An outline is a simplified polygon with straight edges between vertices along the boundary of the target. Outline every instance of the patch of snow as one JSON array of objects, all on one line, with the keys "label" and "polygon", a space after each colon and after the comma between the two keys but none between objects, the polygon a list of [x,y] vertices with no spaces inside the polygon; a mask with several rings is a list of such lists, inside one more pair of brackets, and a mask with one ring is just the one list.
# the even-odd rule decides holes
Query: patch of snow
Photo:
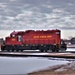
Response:
[{"label": "patch of snow", "polygon": [[68,69],[61,68],[54,71],[57,72],[66,71]]},{"label": "patch of snow", "polygon": [[31,53],[28,55],[48,55],[50,53]]},{"label": "patch of snow", "polygon": [[25,74],[36,71],[47,68],[51,66],[64,64],[68,63],[68,61],[64,61],[54,60],[49,60],[45,58],[31,57],[24,58],[18,57],[0,57],[0,74]]},{"label": "patch of snow", "polygon": [[75,52],[75,48],[67,48],[67,50],[65,51]]}]

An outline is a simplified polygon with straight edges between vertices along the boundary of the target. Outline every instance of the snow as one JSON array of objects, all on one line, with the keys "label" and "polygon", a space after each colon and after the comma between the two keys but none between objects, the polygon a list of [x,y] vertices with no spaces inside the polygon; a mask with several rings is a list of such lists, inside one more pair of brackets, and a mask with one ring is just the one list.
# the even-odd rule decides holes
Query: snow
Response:
[{"label": "snow", "polygon": [[55,71],[56,72],[66,71],[68,69],[60,68]]},{"label": "snow", "polygon": [[28,53],[28,55],[48,55],[50,53]]},{"label": "snow", "polygon": [[67,48],[67,50],[65,51],[75,52],[75,48]]},{"label": "snow", "polygon": [[24,58],[18,57],[0,57],[0,74],[24,74],[24,75],[28,73],[36,71],[47,68],[51,66],[65,64],[69,62],[67,61],[53,60],[50,60],[46,58],[34,57],[22,57]]},{"label": "snow", "polygon": [[[70,62],[66,60],[54,60],[46,58],[38,57],[22,57],[24,58],[20,57],[0,57],[0,74],[22,74],[20,75],[24,74],[24,75],[31,72],[42,70],[56,65],[60,65],[65,64]],[[75,51],[75,48],[68,48],[66,51],[68,52],[69,51]],[[72,67],[73,68],[75,69],[75,67],[73,67],[75,64],[74,65],[75,62],[70,65],[67,66],[69,67],[65,66],[68,68]],[[63,66],[62,68],[55,70],[57,71],[61,71],[66,70]],[[44,55],[49,54],[47,53],[40,53],[40,56],[41,54]],[[32,53],[32,54],[36,55],[34,54],[38,55],[39,53]],[[61,54],[63,54],[62,52]]]}]

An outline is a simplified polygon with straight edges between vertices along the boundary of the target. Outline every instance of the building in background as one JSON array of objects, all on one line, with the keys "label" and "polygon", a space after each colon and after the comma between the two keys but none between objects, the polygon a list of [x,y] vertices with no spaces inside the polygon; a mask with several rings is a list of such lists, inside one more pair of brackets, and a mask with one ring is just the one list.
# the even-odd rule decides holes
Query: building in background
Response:
[{"label": "building in background", "polygon": [[71,38],[70,42],[72,43],[70,44],[75,44],[75,37],[74,37],[72,38]]},{"label": "building in background", "polygon": [[0,38],[0,46],[3,45],[4,41],[4,39],[2,38]]}]

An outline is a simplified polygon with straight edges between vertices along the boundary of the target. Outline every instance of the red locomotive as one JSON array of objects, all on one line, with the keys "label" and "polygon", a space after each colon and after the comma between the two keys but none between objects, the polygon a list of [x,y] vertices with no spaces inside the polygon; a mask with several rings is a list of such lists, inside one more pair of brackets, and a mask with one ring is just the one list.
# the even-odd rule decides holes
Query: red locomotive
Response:
[{"label": "red locomotive", "polygon": [[15,31],[10,34],[10,36],[5,38],[5,42],[4,45],[1,46],[1,50],[3,51],[7,50],[8,51],[16,51],[31,50],[36,50],[37,49],[41,51],[42,52],[47,52],[48,50],[52,50],[52,52],[58,52],[62,47],[65,51],[66,49],[66,45],[63,41],[61,44],[61,31],[56,29],[57,30],[50,30],[42,31],[44,30],[38,31],[40,30],[36,31],[32,30],[23,31],[15,32]]}]

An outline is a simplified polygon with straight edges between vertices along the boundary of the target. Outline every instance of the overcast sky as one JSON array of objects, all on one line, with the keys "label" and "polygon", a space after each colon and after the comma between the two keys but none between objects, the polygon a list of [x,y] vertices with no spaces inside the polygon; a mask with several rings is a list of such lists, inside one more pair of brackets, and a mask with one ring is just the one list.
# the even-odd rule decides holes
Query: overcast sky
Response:
[{"label": "overcast sky", "polygon": [[75,0],[0,0],[0,30],[19,30],[34,29],[54,29],[69,30],[74,30],[75,28]]}]

